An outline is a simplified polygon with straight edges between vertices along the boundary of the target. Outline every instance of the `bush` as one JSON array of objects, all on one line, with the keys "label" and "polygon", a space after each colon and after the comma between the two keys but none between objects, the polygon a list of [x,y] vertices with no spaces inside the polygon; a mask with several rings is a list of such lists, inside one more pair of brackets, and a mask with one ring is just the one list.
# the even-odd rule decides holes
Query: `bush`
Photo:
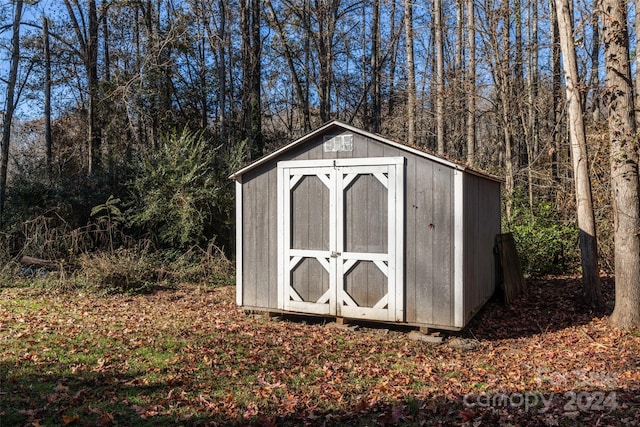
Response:
[{"label": "bush", "polygon": [[228,177],[229,163],[220,146],[215,147],[201,135],[195,134],[186,129],[180,134],[174,134],[165,139],[161,148],[140,162],[140,172],[130,185],[133,200],[126,215],[129,219],[129,225],[138,228],[143,232],[154,232],[163,247],[184,249],[196,245],[202,245],[218,236],[231,236],[231,217],[233,206],[233,193],[231,183]]},{"label": "bush", "polygon": [[524,198],[515,197],[511,228],[521,262],[523,273],[534,276],[573,272],[580,270],[580,256],[577,226],[561,221],[559,215],[548,202],[539,202],[534,208],[534,215],[532,215]]},{"label": "bush", "polygon": [[195,247],[176,257],[174,251],[156,252],[151,252],[145,249],[119,249],[113,252],[99,252],[91,254],[86,254],[80,257],[80,269],[72,280],[80,287],[86,288],[101,293],[141,293],[164,287],[171,286],[186,282],[215,285],[227,285],[233,283],[233,268],[232,264],[221,251],[213,247],[206,251]]},{"label": "bush", "polygon": [[199,247],[192,247],[174,260],[166,263],[172,277],[179,282],[204,283],[212,285],[226,285],[233,284],[235,280],[234,273],[234,264],[225,255],[221,249],[211,244],[206,250]]},{"label": "bush", "polygon": [[149,291],[161,284],[162,280],[157,260],[148,254],[143,252],[126,249],[119,249],[112,253],[106,252],[101,252],[93,254],[85,254],[80,257],[80,263],[81,269],[73,279],[79,286],[105,293],[137,293]]}]

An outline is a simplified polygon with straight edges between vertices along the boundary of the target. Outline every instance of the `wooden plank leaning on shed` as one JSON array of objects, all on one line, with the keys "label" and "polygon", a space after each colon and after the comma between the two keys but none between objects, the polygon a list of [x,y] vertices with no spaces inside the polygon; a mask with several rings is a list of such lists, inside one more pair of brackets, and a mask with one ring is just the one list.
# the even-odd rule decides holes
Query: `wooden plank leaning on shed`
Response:
[{"label": "wooden plank leaning on shed", "polygon": [[502,276],[501,286],[504,293],[504,303],[508,305],[514,301],[519,296],[527,291],[526,284],[522,273],[520,261],[517,251],[512,233],[500,234],[496,236],[496,244],[498,253]]}]

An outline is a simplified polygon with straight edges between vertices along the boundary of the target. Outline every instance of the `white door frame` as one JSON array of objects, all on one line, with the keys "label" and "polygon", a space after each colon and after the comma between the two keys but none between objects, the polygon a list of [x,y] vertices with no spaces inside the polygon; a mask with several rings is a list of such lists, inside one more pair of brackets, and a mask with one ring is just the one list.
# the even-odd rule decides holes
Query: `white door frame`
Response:
[{"label": "white door frame", "polygon": [[[376,157],[372,158],[362,158],[278,161],[278,309],[375,320],[404,321],[404,161],[404,157]],[[344,192],[355,177],[364,173],[373,174],[387,190],[388,214],[387,254],[344,252]],[[329,204],[330,227],[329,250],[304,250],[291,248],[291,191],[303,176],[317,176],[330,191]],[[359,307],[344,289],[344,277],[359,261],[372,261],[387,278],[388,293],[372,307]],[[315,302],[303,301],[291,286],[291,271],[303,258],[315,258],[329,274],[329,290]]]}]

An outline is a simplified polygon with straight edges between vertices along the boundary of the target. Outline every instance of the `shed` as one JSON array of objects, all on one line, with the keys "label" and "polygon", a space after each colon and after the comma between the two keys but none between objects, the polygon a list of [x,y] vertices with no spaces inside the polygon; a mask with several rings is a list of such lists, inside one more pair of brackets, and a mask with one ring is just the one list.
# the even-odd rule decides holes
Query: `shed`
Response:
[{"label": "shed", "polygon": [[496,287],[494,244],[501,227],[500,206],[500,180],[482,172],[337,121],[332,121],[293,142],[239,170],[230,177],[236,181],[236,303],[248,310],[310,314],[398,323],[429,328],[456,330],[462,329],[492,295]]}]

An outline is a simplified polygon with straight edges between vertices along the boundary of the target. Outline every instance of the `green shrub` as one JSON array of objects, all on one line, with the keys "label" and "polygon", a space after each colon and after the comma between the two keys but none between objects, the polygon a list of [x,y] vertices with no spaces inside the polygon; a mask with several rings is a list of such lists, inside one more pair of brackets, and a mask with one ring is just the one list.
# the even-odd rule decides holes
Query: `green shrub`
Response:
[{"label": "green shrub", "polygon": [[229,164],[220,146],[214,146],[201,135],[195,134],[186,129],[182,133],[171,135],[163,141],[163,146],[139,163],[140,172],[130,185],[132,200],[126,214],[130,226],[140,228],[142,232],[150,232],[156,235],[161,245],[166,248],[186,248],[196,245],[202,245],[218,236],[229,236],[231,228],[231,217],[233,206],[233,199],[231,183],[227,177]]},{"label": "green shrub", "polygon": [[578,229],[574,224],[563,221],[554,209],[552,204],[544,201],[538,203],[534,208],[534,215],[531,214],[529,207],[524,198],[516,197],[514,201],[513,217],[510,229],[513,233],[523,271],[526,275],[537,276],[548,274],[568,273],[578,271],[580,267],[580,256],[578,236]]}]

